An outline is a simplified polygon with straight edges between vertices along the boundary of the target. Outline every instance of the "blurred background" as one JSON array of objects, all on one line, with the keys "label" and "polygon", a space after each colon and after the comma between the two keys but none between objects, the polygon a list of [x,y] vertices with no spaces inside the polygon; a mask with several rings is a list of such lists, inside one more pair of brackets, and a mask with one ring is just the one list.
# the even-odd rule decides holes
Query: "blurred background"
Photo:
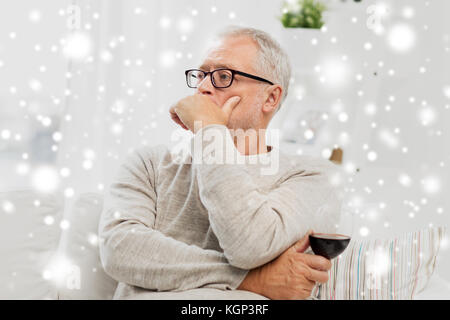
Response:
[{"label": "blurred background", "polygon": [[[269,32],[288,51],[293,68],[288,97],[269,128],[281,130],[281,147],[285,152],[329,158],[336,147],[343,152],[337,161],[346,174],[339,179],[345,194],[345,207],[355,213],[358,236],[364,237],[382,237],[439,225],[448,225],[450,219],[450,133],[450,21],[446,15],[450,10],[450,2],[443,0],[426,1],[320,0],[326,6],[322,13],[324,24],[317,26],[305,25],[293,28],[286,24],[286,13],[296,9],[297,1],[227,0],[154,1],[134,0],[45,0],[33,1],[17,0],[12,3],[2,2],[0,13],[0,191],[31,189],[46,193],[61,193],[69,203],[84,191],[103,192],[110,182],[117,167],[128,152],[143,145],[172,144],[187,134],[169,119],[170,105],[193,92],[185,85],[184,70],[199,66],[212,35],[229,24],[255,27]],[[443,238],[440,268],[449,268],[448,239]],[[308,18],[293,21],[307,24]],[[1,204],[6,212],[7,202]]]}]

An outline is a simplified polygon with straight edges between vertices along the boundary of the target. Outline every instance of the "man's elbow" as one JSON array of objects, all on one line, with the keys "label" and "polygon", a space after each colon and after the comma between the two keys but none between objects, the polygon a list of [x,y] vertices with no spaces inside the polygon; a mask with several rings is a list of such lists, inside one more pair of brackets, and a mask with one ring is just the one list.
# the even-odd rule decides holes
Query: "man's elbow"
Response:
[{"label": "man's elbow", "polygon": [[249,270],[259,267],[271,261],[280,255],[289,245],[289,240],[284,229],[278,227],[274,224],[272,225],[270,230],[266,230],[265,234],[259,233],[250,233],[245,238],[243,237],[228,246],[223,246],[224,254],[228,261],[231,265],[242,269]]},{"label": "man's elbow", "polygon": [[252,249],[248,248],[248,249],[240,251],[234,252],[223,252],[228,261],[230,265],[241,269],[248,270],[254,269],[263,265],[270,261],[274,258],[257,250]]},{"label": "man's elbow", "polygon": [[233,256],[229,256],[225,255],[227,258],[230,264],[231,265],[238,268],[246,270],[250,270],[258,267],[265,263],[260,263],[252,259],[248,259],[247,257]]},{"label": "man's elbow", "polygon": [[102,266],[104,270],[109,276],[117,281],[121,281],[119,273],[120,269],[119,259],[117,257],[117,253],[106,245],[104,244],[100,244],[99,247],[100,255],[100,259]]},{"label": "man's elbow", "polygon": [[127,253],[123,249],[123,241],[125,240],[124,231],[120,230],[115,230],[109,226],[104,226],[99,229],[100,242],[99,240],[99,250],[100,260],[103,268],[108,275],[117,281],[122,282],[125,280],[123,276],[125,272],[123,271],[126,269],[127,257],[123,255]]}]

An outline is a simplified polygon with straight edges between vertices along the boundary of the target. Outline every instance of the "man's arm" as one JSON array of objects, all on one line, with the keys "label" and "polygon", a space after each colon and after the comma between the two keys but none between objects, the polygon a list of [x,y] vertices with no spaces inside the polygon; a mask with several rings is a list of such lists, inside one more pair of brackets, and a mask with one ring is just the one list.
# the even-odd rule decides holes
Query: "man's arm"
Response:
[{"label": "man's arm", "polygon": [[309,246],[309,235],[313,232],[310,230],[306,235],[274,260],[260,267],[251,270],[237,289],[250,291],[276,300],[282,299],[283,300],[289,299],[290,300],[306,299],[310,296],[316,282],[321,283],[326,283],[329,278],[328,272],[332,267],[331,261],[321,256],[303,253]]},{"label": "man's arm", "polygon": [[175,291],[203,287],[211,287],[221,289],[236,289],[248,272],[230,265],[223,254],[214,250],[206,250],[194,245],[190,245],[166,236],[154,228],[156,213],[156,197],[152,164],[150,159],[144,160],[138,153],[134,151],[120,167],[118,173],[105,198],[105,203],[99,226],[100,242],[100,254],[103,266],[108,274],[118,281],[149,289],[161,291]]},{"label": "man's arm", "polygon": [[[266,193],[259,189],[250,175],[243,166],[232,164],[209,164],[205,163],[211,155],[206,152],[197,153],[194,149],[201,144],[203,150],[215,151],[215,155],[230,152],[239,153],[234,146],[229,130],[224,125],[209,125],[195,133],[193,152],[194,164],[199,185],[200,198],[208,211],[210,223],[229,262],[233,265],[243,269],[253,269],[272,260],[305,235],[307,229],[312,229],[322,232],[333,232],[339,216],[340,204],[335,189],[329,182],[329,176],[326,171],[331,169],[331,164],[318,164],[316,170],[304,171],[299,171],[279,182],[278,187]],[[206,135],[209,130],[218,130],[214,133],[214,137],[222,137],[222,141],[212,140],[218,147],[212,147],[202,139],[202,134]]]}]

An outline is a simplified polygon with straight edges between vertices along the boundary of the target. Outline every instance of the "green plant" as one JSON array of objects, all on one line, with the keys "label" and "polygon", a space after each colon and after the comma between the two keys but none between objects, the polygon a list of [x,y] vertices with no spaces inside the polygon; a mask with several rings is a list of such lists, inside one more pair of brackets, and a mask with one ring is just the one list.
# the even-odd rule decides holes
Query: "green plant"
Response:
[{"label": "green plant", "polygon": [[283,14],[280,19],[282,23],[285,28],[307,28],[320,29],[324,23],[322,19],[322,13],[326,8],[324,4],[318,1],[312,0],[299,0],[295,1],[291,1],[285,2],[283,8]]}]

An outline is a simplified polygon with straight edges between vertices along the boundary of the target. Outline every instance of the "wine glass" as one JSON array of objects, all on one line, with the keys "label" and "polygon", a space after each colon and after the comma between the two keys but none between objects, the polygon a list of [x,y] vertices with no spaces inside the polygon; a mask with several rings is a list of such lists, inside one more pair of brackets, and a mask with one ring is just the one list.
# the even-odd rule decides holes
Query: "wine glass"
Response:
[{"label": "wine glass", "polygon": [[[315,255],[320,255],[330,260],[331,260],[339,256],[348,246],[353,234],[353,225],[354,221],[352,212],[349,209],[341,213],[339,224],[336,227],[336,233],[319,233],[313,232],[309,237],[310,246]],[[320,284],[316,283],[308,300],[317,300],[320,292]]]}]

